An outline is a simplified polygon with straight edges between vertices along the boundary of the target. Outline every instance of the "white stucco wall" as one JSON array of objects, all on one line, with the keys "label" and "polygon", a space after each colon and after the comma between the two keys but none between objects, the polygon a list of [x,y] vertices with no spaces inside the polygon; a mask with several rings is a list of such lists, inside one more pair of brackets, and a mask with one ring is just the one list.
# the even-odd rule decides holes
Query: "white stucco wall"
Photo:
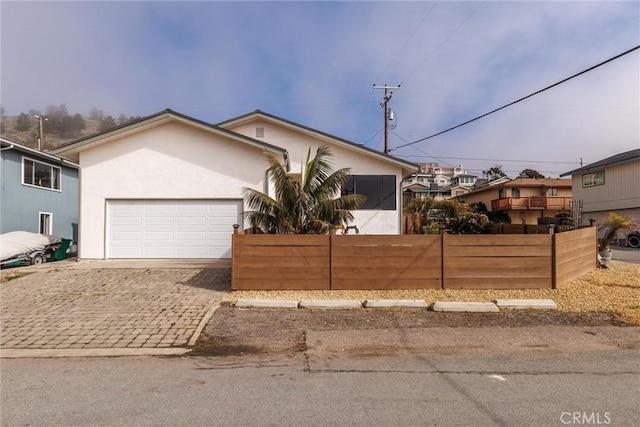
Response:
[{"label": "white stucco wall", "polygon": [[105,223],[106,201],[110,199],[240,199],[243,186],[265,190],[265,164],[262,150],[252,146],[175,122],[171,122],[119,140],[110,141],[81,152],[79,162],[81,167],[80,258],[105,258]]},{"label": "white stucco wall", "polygon": [[257,120],[252,122],[228,128],[231,130],[249,137],[256,138],[256,127],[264,127],[264,138],[257,139],[286,149],[290,154],[291,172],[299,173],[308,151],[311,147],[311,156],[315,155],[317,148],[323,145],[330,145],[333,155],[334,169],[351,168],[351,175],[396,175],[396,210],[357,210],[353,212],[355,219],[352,224],[357,226],[361,234],[402,234],[402,204],[400,187],[402,180],[402,171],[400,167],[364,154],[353,149],[330,143],[330,141],[318,139],[274,124],[264,120]]}]

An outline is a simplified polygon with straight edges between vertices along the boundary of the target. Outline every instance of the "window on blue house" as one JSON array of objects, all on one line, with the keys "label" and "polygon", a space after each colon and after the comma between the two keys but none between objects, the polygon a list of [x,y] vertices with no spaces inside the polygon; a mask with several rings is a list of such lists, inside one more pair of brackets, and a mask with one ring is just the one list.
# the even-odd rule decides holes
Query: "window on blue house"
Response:
[{"label": "window on blue house", "polygon": [[59,167],[55,166],[35,160],[23,157],[23,184],[56,190],[60,190],[60,184],[61,170]]},{"label": "window on blue house", "polygon": [[396,175],[351,175],[342,190],[342,195],[355,194],[359,194],[365,196],[366,200],[359,209],[364,210],[396,210]]}]

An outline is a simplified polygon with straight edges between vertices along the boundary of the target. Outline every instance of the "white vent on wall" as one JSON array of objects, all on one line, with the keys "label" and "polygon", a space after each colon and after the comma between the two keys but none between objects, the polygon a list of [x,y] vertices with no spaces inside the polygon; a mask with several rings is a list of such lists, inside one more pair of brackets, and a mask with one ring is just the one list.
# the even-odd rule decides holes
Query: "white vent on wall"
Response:
[{"label": "white vent on wall", "polygon": [[256,127],[256,138],[264,138],[264,127]]}]

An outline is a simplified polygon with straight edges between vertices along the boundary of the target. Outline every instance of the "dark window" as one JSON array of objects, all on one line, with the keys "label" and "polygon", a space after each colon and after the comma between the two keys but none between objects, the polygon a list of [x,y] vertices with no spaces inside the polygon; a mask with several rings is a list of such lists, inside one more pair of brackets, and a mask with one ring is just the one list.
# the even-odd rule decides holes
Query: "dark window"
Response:
[{"label": "dark window", "polygon": [[23,158],[23,184],[41,187],[56,190],[60,190],[60,178],[61,168],[54,166],[27,158]]},{"label": "dark window", "polygon": [[351,175],[342,190],[342,195],[355,194],[359,194],[365,196],[366,200],[359,209],[378,210],[396,210],[396,177],[393,175]]}]

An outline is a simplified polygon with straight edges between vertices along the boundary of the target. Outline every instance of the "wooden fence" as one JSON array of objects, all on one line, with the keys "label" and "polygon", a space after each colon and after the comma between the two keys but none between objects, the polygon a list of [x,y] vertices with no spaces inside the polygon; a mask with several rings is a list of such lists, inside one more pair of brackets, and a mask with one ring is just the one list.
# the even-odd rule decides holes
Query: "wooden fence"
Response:
[{"label": "wooden fence", "polygon": [[286,290],[409,289],[504,289],[553,288],[574,279],[596,267],[596,226],[557,234],[537,235],[375,235],[279,235],[233,234],[232,290]]}]

